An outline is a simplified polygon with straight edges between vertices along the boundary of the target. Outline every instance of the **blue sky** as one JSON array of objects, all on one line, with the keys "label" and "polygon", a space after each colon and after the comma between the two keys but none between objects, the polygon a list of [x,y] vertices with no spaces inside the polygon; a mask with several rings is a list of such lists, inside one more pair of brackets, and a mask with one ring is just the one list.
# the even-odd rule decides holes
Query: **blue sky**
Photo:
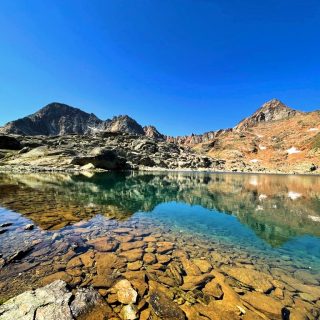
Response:
[{"label": "blue sky", "polygon": [[255,111],[263,102],[276,97],[292,107],[307,111],[320,108],[320,1],[268,0],[263,1],[251,0],[85,0],[27,0],[0,1],[0,124],[30,114],[52,101],[63,102],[93,113],[104,120],[118,114],[128,114],[143,125],[150,124],[156,125],[161,132],[172,135],[196,133],[234,126],[241,119]]}]

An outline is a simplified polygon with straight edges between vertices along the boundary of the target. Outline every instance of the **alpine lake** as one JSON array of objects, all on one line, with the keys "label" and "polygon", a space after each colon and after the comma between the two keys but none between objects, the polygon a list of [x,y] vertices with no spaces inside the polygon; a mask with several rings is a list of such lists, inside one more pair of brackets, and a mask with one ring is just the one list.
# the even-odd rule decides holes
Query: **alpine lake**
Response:
[{"label": "alpine lake", "polygon": [[75,173],[56,173],[0,174],[0,302],[4,301],[25,291],[46,285],[60,278],[72,288],[93,286],[99,292],[108,305],[106,319],[122,319],[126,317],[122,312],[123,304],[118,298],[114,286],[121,279],[127,279],[137,294],[134,308],[137,319],[307,319],[320,319],[320,176],[218,173],[162,172]]}]

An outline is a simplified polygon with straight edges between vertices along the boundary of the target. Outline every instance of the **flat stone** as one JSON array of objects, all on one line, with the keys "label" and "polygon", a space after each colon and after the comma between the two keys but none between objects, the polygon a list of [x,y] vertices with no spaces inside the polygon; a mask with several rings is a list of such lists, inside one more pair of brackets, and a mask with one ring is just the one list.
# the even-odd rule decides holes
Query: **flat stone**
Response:
[{"label": "flat stone", "polygon": [[45,285],[49,284],[58,280],[61,280],[68,283],[69,282],[73,279],[72,278],[70,275],[63,271],[61,271],[47,276],[42,279],[41,282],[44,286]]},{"label": "flat stone", "polygon": [[94,252],[92,251],[87,251],[87,252],[80,255],[78,257],[86,268],[90,268],[93,267],[94,263]]},{"label": "flat stone", "polygon": [[134,250],[125,251],[120,253],[119,256],[125,257],[128,260],[126,261],[133,262],[139,260],[141,260],[143,255],[143,250],[141,249],[132,249]]},{"label": "flat stone", "polygon": [[172,250],[173,250],[174,246],[175,245],[171,242],[168,242],[164,241],[162,242],[158,242],[157,245],[157,252],[161,254],[164,253],[166,253]]},{"label": "flat stone", "polygon": [[129,242],[123,243],[120,245],[120,249],[123,251],[126,251],[139,248],[142,248],[147,244],[143,241],[135,241],[133,242]]},{"label": "flat stone", "polygon": [[115,233],[121,234],[124,233],[128,233],[132,231],[132,229],[130,228],[118,228],[113,230],[111,230]]},{"label": "flat stone", "polygon": [[259,292],[268,292],[274,287],[272,283],[273,278],[269,275],[265,273],[251,269],[247,268],[243,268],[235,267],[227,270],[228,275],[239,281],[249,287]]},{"label": "flat stone", "polygon": [[282,318],[281,311],[283,307],[282,303],[280,301],[273,298],[262,293],[256,292],[247,292],[242,298],[245,302],[249,303],[249,304],[269,317],[273,319],[277,319],[281,320]]},{"label": "flat stone", "polygon": [[129,262],[127,266],[128,268],[128,270],[135,271],[140,270],[142,267],[142,262],[138,260],[138,261],[133,262]]},{"label": "flat stone", "polygon": [[158,253],[157,257],[156,255],[158,263],[162,264],[166,264],[170,262],[172,258],[171,257],[170,255],[161,254],[160,256]]},{"label": "flat stone", "polygon": [[149,237],[145,237],[144,240],[146,242],[156,242],[157,240],[158,239],[152,236],[147,236]]},{"label": "flat stone", "polygon": [[159,291],[153,291],[150,295],[149,302],[150,306],[151,306],[153,311],[156,315],[162,319],[171,320],[182,320],[186,319],[184,312],[180,309],[178,305],[169,299],[166,295]]},{"label": "flat stone", "polygon": [[183,268],[188,276],[194,276],[201,275],[202,273],[197,265],[192,262],[188,259],[184,257],[181,257],[180,260],[182,264]]},{"label": "flat stone", "polygon": [[200,270],[203,273],[207,273],[211,271],[212,270],[212,266],[207,260],[203,259],[194,259],[193,262]]},{"label": "flat stone", "polygon": [[298,271],[294,272],[294,277],[299,280],[303,282],[305,284],[315,285],[319,285],[319,281],[317,280],[315,276],[308,272],[303,270],[296,270]]},{"label": "flat stone", "polygon": [[67,269],[79,267],[83,266],[83,264],[80,258],[78,256],[76,257],[75,257],[69,260],[66,267]]},{"label": "flat stone", "polygon": [[144,263],[148,264],[152,264],[157,262],[156,256],[152,253],[145,253],[143,257],[143,259]]},{"label": "flat stone", "polygon": [[107,252],[114,251],[115,251],[118,245],[119,244],[115,241],[109,240],[109,238],[107,237],[103,237],[88,241],[88,244],[92,245],[97,251]]},{"label": "flat stone", "polygon": [[202,291],[203,291],[203,293],[207,294],[215,298],[216,299],[222,299],[223,295],[224,294],[222,290],[221,285],[213,280],[212,280],[208,283],[207,283]]},{"label": "flat stone", "polygon": [[97,272],[98,275],[107,275],[111,273],[112,273],[112,269],[118,267],[121,261],[114,253],[96,253],[95,257]]},{"label": "flat stone", "polygon": [[203,275],[191,276],[187,276],[183,277],[183,285],[180,287],[184,290],[192,290],[199,287],[204,286],[209,280],[213,278],[213,275],[209,274],[205,274]]},{"label": "flat stone", "polygon": [[94,288],[106,288],[106,289],[110,288],[114,285],[118,278],[118,275],[117,275],[111,274],[113,275],[103,275],[105,276],[98,275],[93,277],[91,283]]},{"label": "flat stone", "polygon": [[118,298],[118,301],[124,304],[132,304],[136,302],[137,298],[137,292],[132,288],[131,284],[128,280],[124,279],[116,283],[116,284],[114,287],[115,291],[116,290]]}]

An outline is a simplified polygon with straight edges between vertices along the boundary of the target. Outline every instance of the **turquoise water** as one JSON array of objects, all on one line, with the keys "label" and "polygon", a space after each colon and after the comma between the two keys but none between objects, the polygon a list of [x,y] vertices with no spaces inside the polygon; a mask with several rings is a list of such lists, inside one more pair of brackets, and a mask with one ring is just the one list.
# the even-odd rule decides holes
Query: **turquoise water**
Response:
[{"label": "turquoise water", "polygon": [[[187,204],[174,202],[159,204],[152,212],[147,214],[156,222],[164,224],[172,229],[181,233],[181,235],[185,234],[198,236],[209,241],[211,240],[218,243],[235,248],[239,248],[252,254],[259,254],[265,257],[282,258],[293,261],[295,266],[310,269],[320,273],[320,238],[315,236],[309,235],[296,236],[276,247],[272,246],[271,244],[257,236],[256,232],[246,225],[241,223],[237,217],[214,210],[210,210],[197,205],[191,206]],[[137,215],[145,215],[145,212]]]},{"label": "turquoise water", "polygon": [[[320,272],[320,176],[290,176],[235,174],[176,173],[112,173],[89,175],[47,174],[0,174],[0,206],[4,208],[0,215],[0,224],[15,217],[17,228],[20,224],[19,219],[24,219],[35,224],[39,230],[58,232],[76,227],[78,223],[100,219],[130,222],[147,219],[157,226],[161,226],[182,237],[194,237],[194,241],[201,239],[232,253],[237,254],[238,250],[270,260],[274,265],[280,260],[300,268],[309,269],[315,272]],[[0,247],[5,238],[0,234]],[[8,232],[15,232],[14,226]],[[9,211],[16,213],[10,216]]]}]

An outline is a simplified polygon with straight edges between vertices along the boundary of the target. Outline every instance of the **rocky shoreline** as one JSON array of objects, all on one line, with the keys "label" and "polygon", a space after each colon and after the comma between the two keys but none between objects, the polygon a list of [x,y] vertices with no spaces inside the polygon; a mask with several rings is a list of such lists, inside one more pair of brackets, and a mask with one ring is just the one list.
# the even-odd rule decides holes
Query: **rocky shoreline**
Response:
[{"label": "rocky shoreline", "polygon": [[0,135],[0,172],[92,172],[137,170],[142,171],[190,171],[261,173],[284,174],[319,174],[318,170],[313,170],[309,168],[272,170],[253,163],[247,165],[241,161],[236,162],[228,159],[215,159],[200,154],[187,147],[147,137],[116,132],[104,132],[92,136],[86,135],[44,136],[32,136]]},{"label": "rocky shoreline", "polygon": [[[39,237],[39,231],[23,230],[25,237],[39,240],[34,243],[31,251],[14,259],[3,267],[0,279],[1,296],[18,286],[18,291],[45,286],[43,288],[23,293],[0,306],[0,320],[14,319],[24,311],[26,319],[58,319],[88,319],[164,319],[168,320],[185,319],[197,320],[236,319],[290,319],[317,319],[320,315],[320,298],[319,275],[311,274],[303,265],[284,256],[281,260],[271,256],[266,260],[250,254],[241,249],[217,243],[178,232],[155,226],[146,218],[137,220],[119,223],[113,220],[100,220],[89,227],[88,222],[77,223],[74,228],[52,234],[51,240]],[[12,278],[13,282],[3,281]],[[79,309],[75,315],[75,306]],[[88,301],[94,302],[88,306]]]}]

